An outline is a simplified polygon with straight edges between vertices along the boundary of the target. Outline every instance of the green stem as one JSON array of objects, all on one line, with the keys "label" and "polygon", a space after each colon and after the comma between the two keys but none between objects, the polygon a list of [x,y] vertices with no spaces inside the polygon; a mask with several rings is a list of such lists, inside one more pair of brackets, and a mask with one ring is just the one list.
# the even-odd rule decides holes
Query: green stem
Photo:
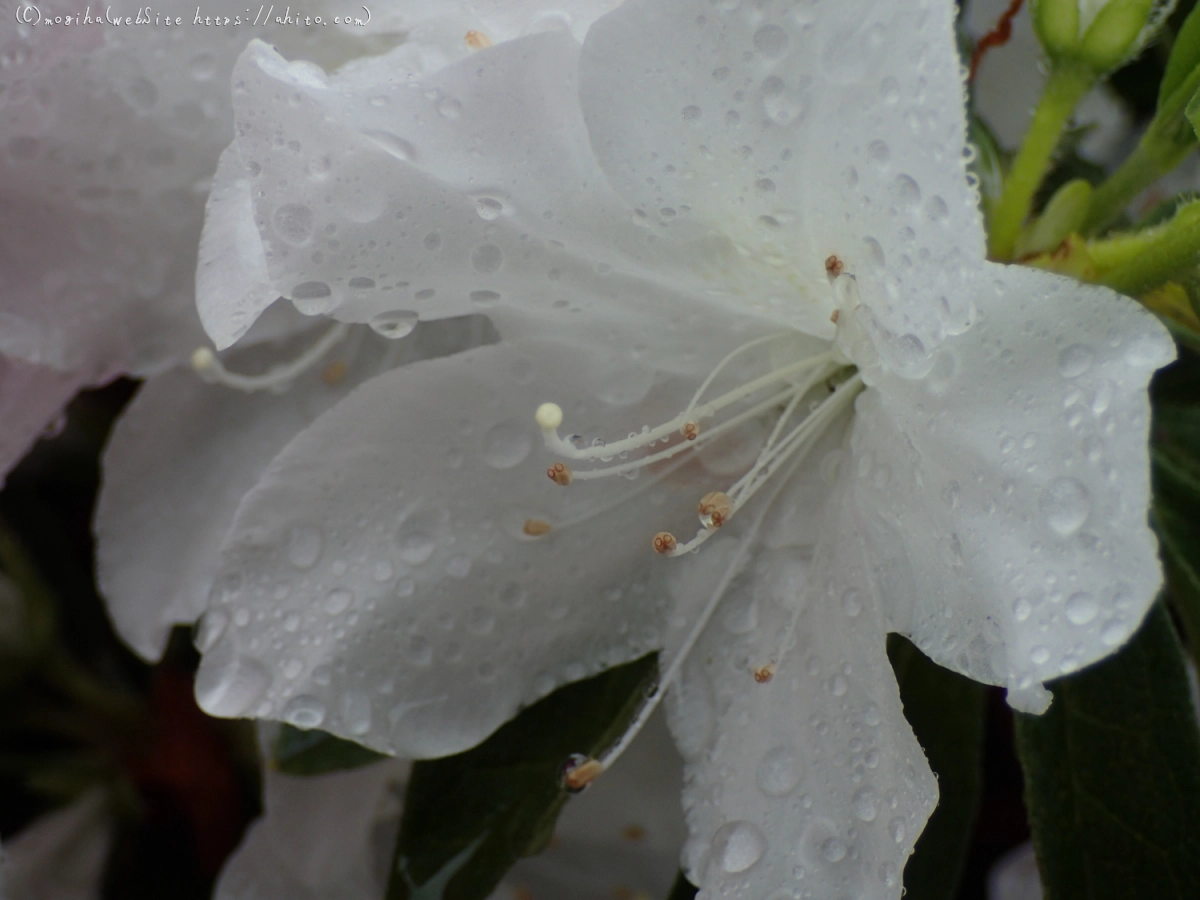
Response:
[{"label": "green stem", "polygon": [[1000,198],[992,210],[990,225],[990,253],[994,259],[1004,261],[1012,259],[1020,230],[1032,207],[1033,198],[1044,177],[1063,129],[1078,103],[1096,81],[1096,75],[1088,69],[1060,63],[1052,69],[1020,150],[1010,169]]},{"label": "green stem", "polygon": [[1161,100],[1156,114],[1134,151],[1109,178],[1095,190],[1083,228],[1084,235],[1097,234],[1114,222],[1139,193],[1179,165],[1196,145],[1196,133],[1187,117],[1188,105],[1200,87],[1200,67],[1198,67],[1166,98]]},{"label": "green stem", "polygon": [[[1143,233],[1135,254],[1117,253],[1111,255],[1115,266],[1100,276],[1100,281],[1120,292],[1135,297],[1168,280],[1175,275],[1195,266],[1200,258],[1200,203],[1192,203],[1180,208],[1168,223]],[[1100,270],[1104,269],[1104,242],[1097,242],[1091,249],[1093,259]]]}]

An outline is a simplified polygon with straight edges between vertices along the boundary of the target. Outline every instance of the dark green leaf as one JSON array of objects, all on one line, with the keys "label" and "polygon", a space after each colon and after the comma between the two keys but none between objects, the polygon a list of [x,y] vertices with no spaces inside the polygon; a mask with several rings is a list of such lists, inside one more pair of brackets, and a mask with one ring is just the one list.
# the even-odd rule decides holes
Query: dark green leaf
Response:
[{"label": "dark green leaf", "polygon": [[1017,747],[1026,778],[1026,801],[1047,900],[1124,900],[1141,897],[1156,900],[1193,900],[1200,895],[1200,739],[1181,649],[1169,617],[1160,603],[1155,605],[1140,631],[1120,653],[1076,675],[1053,683],[1054,703],[1043,716],[1016,714]]},{"label": "dark green leaf", "polygon": [[563,766],[571,754],[598,755],[619,736],[657,679],[657,655],[653,654],[564,687],[526,709],[477,747],[452,757],[415,763],[409,783],[387,896],[388,900],[484,900],[517,858],[539,852],[549,842],[558,815],[569,796],[560,783]]},{"label": "dark green leaf", "polygon": [[[1184,624],[1194,659],[1200,659],[1200,407],[1193,404],[1200,396],[1189,375],[1200,379],[1200,370],[1194,357],[1187,355],[1156,380],[1156,404],[1152,434],[1152,465],[1154,493],[1154,524],[1158,532],[1167,580],[1168,595]],[[1183,392],[1184,402],[1163,401],[1163,394],[1169,397],[1172,389]]]},{"label": "dark green leaf", "polygon": [[307,776],[360,767],[386,757],[359,744],[339,738],[319,730],[303,730],[284,724],[276,741],[272,763],[274,768],[288,775]]},{"label": "dark green leaf", "polygon": [[1182,86],[1189,76],[1200,64],[1200,7],[1196,7],[1185,19],[1175,38],[1159,90],[1159,104]]},{"label": "dark green leaf", "polygon": [[898,635],[889,635],[888,653],[899,684],[905,715],[938,778],[939,803],[918,842],[904,872],[905,895],[915,900],[949,900],[954,897],[975,817],[980,785],[985,687],[933,663],[908,640]]},{"label": "dark green leaf", "polygon": [[698,892],[699,888],[690,883],[681,870],[678,874],[667,900],[693,900]]}]

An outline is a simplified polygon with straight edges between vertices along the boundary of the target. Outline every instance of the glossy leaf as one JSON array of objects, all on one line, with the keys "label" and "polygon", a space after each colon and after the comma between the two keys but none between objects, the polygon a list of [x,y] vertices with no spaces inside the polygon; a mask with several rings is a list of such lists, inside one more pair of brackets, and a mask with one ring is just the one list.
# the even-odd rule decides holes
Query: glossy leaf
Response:
[{"label": "glossy leaf", "polygon": [[272,764],[274,768],[285,774],[297,776],[307,776],[360,767],[386,757],[359,744],[339,738],[319,730],[303,730],[285,724],[281,728],[275,744]]},{"label": "glossy leaf", "polygon": [[1043,716],[1016,714],[1017,748],[1026,777],[1026,801],[1047,900],[1112,900],[1143,897],[1158,900],[1183,900],[1200,896],[1200,738],[1181,649],[1168,614],[1161,604],[1154,607],[1140,631],[1120,653],[1076,675],[1053,683],[1054,702]]},{"label": "glossy leaf", "polygon": [[539,851],[550,841],[557,818],[569,795],[561,784],[562,767],[572,754],[595,756],[611,744],[620,734],[657,679],[657,655],[653,654],[566,686],[530,706],[477,747],[455,756],[415,763],[408,787],[386,900],[484,900],[516,860]]},{"label": "glossy leaf", "polygon": [[954,897],[969,842],[980,790],[985,692],[984,686],[933,663],[905,638],[892,634],[888,640],[888,653],[899,684],[904,713],[938,778],[939,801],[904,870],[905,895],[920,900],[950,900]]}]

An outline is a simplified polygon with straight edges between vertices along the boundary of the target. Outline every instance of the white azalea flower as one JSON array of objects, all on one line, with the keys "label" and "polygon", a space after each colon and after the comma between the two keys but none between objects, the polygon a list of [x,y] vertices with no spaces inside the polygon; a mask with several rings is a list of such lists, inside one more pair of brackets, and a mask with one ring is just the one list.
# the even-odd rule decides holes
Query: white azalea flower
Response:
[{"label": "white azalea flower", "polygon": [[104,870],[113,841],[115,829],[106,792],[100,788],[94,788],[62,808],[38,818],[6,843],[0,858],[0,896],[14,900],[100,900]]},{"label": "white azalea flower", "polygon": [[[986,264],[976,199],[966,179],[962,80],[953,39],[954,3],[806,2],[776,6],[631,0],[590,28],[582,47],[561,31],[495,44],[423,78],[381,59],[327,79],[256,43],[235,68],[236,152],[251,174],[246,196],[263,246],[240,290],[200,293],[202,316],[221,347],[252,321],[272,290],[305,310],[399,334],[417,320],[487,310],[502,342],[383,374],[362,385],[289,443],[240,503],[202,629],[198,698],[212,714],[288,719],[401,755],[439,756],[476,744],[519,708],[563,683],[661,647],[673,729],[688,764],[686,871],[712,897],[783,891],[898,898],[902,867],[936,799],[936,784],[904,718],[884,647],[887,631],[904,632],[940,664],[1007,689],[1014,706],[1037,712],[1049,701],[1041,683],[1107,655],[1136,629],[1161,580],[1147,524],[1147,378],[1174,353],[1164,329],[1129,300],[1041,272]],[[705,496],[698,536],[682,531]],[[631,732],[594,769],[623,753]]]}]

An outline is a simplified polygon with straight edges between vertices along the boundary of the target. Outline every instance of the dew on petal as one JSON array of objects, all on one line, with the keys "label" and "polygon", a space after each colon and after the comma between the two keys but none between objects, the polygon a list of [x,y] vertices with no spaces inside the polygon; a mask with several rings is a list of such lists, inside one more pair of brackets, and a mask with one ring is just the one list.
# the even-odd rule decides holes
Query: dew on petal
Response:
[{"label": "dew on petal", "polygon": [[505,421],[494,426],[484,435],[483,450],[483,457],[486,463],[494,468],[502,470],[513,468],[525,460],[533,449],[533,439],[528,428],[515,421]]},{"label": "dew on petal", "polygon": [[350,591],[343,589],[335,589],[327,595],[323,605],[326,612],[331,615],[339,615],[347,610],[353,601],[353,595]]},{"label": "dew on petal", "polygon": [[286,722],[298,728],[310,729],[319,727],[324,721],[326,712],[324,704],[316,697],[309,695],[297,695],[287,702],[283,711],[283,717]]},{"label": "dew on petal", "polygon": [[713,839],[713,859],[723,872],[734,874],[746,871],[758,862],[766,850],[767,841],[760,829],[745,820],[726,823],[718,830]]},{"label": "dew on petal", "polygon": [[1091,497],[1086,487],[1077,480],[1067,477],[1059,477],[1050,482],[1039,497],[1039,509],[1049,527],[1061,537],[1068,537],[1078,531],[1091,513]]},{"label": "dew on petal", "polygon": [[831,863],[838,863],[846,857],[848,850],[846,843],[838,837],[834,836],[828,838],[821,843],[820,848],[820,852],[823,859]]},{"label": "dew on petal", "polygon": [[378,314],[369,321],[369,325],[373,331],[383,337],[391,339],[399,339],[407,336],[414,330],[419,320],[419,313],[409,310],[396,310]]},{"label": "dew on petal", "polygon": [[1074,378],[1083,374],[1091,367],[1094,356],[1091,349],[1081,344],[1074,344],[1065,348],[1059,353],[1058,362],[1058,368],[1061,375],[1065,378]]},{"label": "dew on petal", "polygon": [[1099,607],[1097,601],[1091,594],[1084,592],[1077,592],[1068,599],[1065,608],[1066,616],[1070,622],[1076,625],[1084,625],[1092,621],[1099,612]]},{"label": "dew on petal", "polygon": [[350,690],[342,696],[342,718],[348,733],[355,735],[364,735],[370,730],[372,714],[370,698],[360,691]]},{"label": "dew on petal", "polygon": [[234,717],[242,715],[263,696],[271,682],[271,675],[262,663],[254,659],[236,656],[226,661],[202,667],[196,677],[195,692],[198,704],[209,714],[220,717]]},{"label": "dew on petal", "polygon": [[307,240],[311,234],[313,223],[313,215],[311,209],[303,204],[290,203],[282,205],[276,209],[273,220],[275,231],[285,242],[296,245],[301,244]]},{"label": "dew on petal", "polygon": [[289,535],[286,553],[289,562],[296,567],[302,569],[308,569],[317,562],[322,550],[322,536],[320,530],[312,526],[296,526],[291,531]]},{"label": "dew on petal", "polygon": [[765,795],[776,797],[787,795],[795,789],[801,779],[802,767],[795,751],[791,747],[780,746],[770,750],[764,755],[757,768],[757,784]]},{"label": "dew on petal", "polygon": [[853,797],[853,806],[856,817],[865,822],[871,822],[876,818],[878,810],[877,805],[877,798],[875,793],[870,787],[865,787],[858,790]]}]

